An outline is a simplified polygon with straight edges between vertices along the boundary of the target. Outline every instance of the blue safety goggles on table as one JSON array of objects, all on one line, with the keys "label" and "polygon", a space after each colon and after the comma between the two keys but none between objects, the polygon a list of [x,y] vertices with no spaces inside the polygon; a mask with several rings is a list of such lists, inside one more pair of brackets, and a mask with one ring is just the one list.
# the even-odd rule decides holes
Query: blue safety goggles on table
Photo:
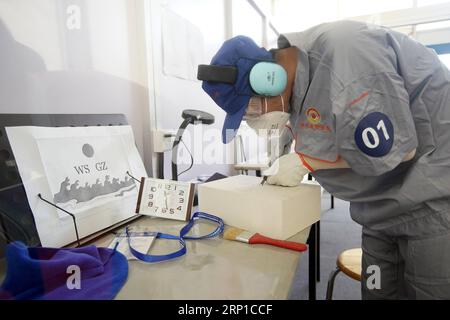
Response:
[{"label": "blue safety goggles on table", "polygon": [[[224,230],[224,223],[221,218],[202,212],[197,212],[192,217],[188,223],[181,230],[179,236],[156,232],[131,233],[128,227],[126,229],[126,235],[130,251],[133,255],[133,256],[142,261],[152,263],[160,262],[174,259],[185,255],[187,251],[186,244],[186,240],[201,240],[210,239],[221,235]],[[141,253],[133,248],[131,242],[131,238],[134,236],[152,236],[156,239],[163,239],[179,241],[181,248],[178,250],[169,254],[161,255],[153,255]],[[186,236],[192,228],[197,220],[203,220],[213,222],[218,225],[216,229],[209,234],[201,236]]]}]

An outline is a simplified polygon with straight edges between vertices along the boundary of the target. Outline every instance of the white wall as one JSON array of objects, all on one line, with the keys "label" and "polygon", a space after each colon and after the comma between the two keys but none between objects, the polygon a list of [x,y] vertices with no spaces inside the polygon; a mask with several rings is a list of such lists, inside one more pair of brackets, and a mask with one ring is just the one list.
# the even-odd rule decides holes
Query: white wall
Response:
[{"label": "white wall", "polygon": [[[143,0],[0,0],[0,113],[124,113],[133,127],[137,144],[141,154],[145,154],[147,169],[151,168],[151,159],[148,146],[149,122],[147,72],[144,29]],[[67,11],[74,4],[81,10],[79,16]],[[77,23],[75,29],[71,29],[73,20],[74,16]]]}]

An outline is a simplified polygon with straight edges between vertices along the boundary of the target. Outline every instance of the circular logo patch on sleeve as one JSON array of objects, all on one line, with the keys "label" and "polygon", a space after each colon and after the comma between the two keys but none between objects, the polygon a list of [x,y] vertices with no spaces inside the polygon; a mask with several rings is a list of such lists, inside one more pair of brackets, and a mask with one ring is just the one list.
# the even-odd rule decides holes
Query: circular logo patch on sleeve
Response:
[{"label": "circular logo patch on sleeve", "polygon": [[363,118],[358,125],[355,134],[355,141],[358,148],[365,154],[369,156],[378,158],[386,156],[392,149],[394,141],[394,128],[392,123],[388,116],[379,112],[374,112]]}]

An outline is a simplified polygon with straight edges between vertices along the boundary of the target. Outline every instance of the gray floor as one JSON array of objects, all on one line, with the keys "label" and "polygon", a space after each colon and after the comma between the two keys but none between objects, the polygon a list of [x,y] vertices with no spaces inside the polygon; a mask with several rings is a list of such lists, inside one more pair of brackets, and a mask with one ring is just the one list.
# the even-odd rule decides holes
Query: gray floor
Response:
[{"label": "gray floor", "polygon": [[[361,247],[361,227],[350,219],[349,208],[348,203],[335,199],[335,210],[330,210],[330,195],[324,194],[322,205],[323,210],[321,224],[321,282],[317,284],[317,300],[325,300],[328,279],[329,275],[336,267],[336,259],[340,252],[349,249]],[[361,300],[360,283],[347,277],[341,273],[336,278],[333,297],[334,300]],[[304,254],[299,264],[290,295],[290,299],[295,300],[301,300],[308,299],[308,255]]]}]

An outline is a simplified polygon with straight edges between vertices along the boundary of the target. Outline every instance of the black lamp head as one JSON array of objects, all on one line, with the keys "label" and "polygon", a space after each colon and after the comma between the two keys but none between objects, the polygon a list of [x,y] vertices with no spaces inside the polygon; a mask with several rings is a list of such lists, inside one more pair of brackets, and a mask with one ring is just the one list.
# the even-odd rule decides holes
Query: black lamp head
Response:
[{"label": "black lamp head", "polygon": [[188,120],[190,124],[202,124],[209,125],[214,124],[215,120],[214,116],[206,112],[201,111],[197,110],[184,110],[182,114],[183,119]]}]

